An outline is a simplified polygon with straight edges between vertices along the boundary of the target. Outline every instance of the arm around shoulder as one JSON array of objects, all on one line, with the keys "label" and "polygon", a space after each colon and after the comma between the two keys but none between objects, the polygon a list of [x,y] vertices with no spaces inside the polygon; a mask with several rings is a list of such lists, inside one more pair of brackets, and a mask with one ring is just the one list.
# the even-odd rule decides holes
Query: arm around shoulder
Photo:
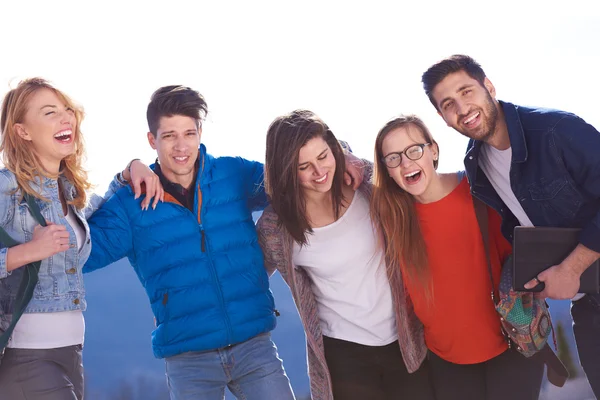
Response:
[{"label": "arm around shoulder", "polygon": [[281,229],[278,225],[278,218],[271,207],[267,207],[257,222],[257,230],[259,243],[263,252],[265,269],[270,277],[278,269],[285,279],[285,272],[290,260],[285,260],[284,251],[284,242],[285,238]]},{"label": "arm around shoulder", "polygon": [[92,249],[89,257],[83,269],[84,274],[106,266],[128,255],[133,249],[133,239],[130,219],[119,193],[109,199],[88,221],[92,242]]}]

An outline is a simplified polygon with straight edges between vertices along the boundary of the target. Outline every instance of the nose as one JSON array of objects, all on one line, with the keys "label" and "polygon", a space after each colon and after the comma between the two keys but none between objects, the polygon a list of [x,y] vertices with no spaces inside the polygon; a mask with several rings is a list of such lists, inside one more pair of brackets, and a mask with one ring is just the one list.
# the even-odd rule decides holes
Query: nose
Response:
[{"label": "nose", "polygon": [[184,137],[181,136],[177,138],[177,139],[174,146],[174,150],[179,151],[183,151],[187,150],[187,144],[184,138]]},{"label": "nose", "polygon": [[411,165],[414,162],[408,158],[405,154],[402,154],[401,157],[401,161],[400,165],[403,167],[407,167]]},{"label": "nose", "polygon": [[316,177],[321,177],[323,174],[324,168],[320,165],[319,164],[315,164],[314,166],[313,175],[318,176]]},{"label": "nose", "polygon": [[468,105],[462,101],[460,100],[456,100],[456,105],[457,113],[462,116],[462,115],[466,115],[468,112]]}]

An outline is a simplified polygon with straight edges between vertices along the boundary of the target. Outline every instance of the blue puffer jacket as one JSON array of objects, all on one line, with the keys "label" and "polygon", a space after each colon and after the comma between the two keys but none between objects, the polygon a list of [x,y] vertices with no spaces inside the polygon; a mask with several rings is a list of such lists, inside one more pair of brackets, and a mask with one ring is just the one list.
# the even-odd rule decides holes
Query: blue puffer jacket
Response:
[{"label": "blue puffer jacket", "polygon": [[131,188],[123,188],[89,219],[92,241],[92,251],[83,272],[90,272],[127,256],[148,296],[157,326],[152,335],[153,352],[157,358],[170,357],[184,352],[211,350],[243,342],[257,335],[274,329],[276,322],[273,296],[271,292],[251,213],[265,208],[267,201],[263,186],[263,164],[239,158],[229,157],[215,158],[207,154],[205,147],[200,145],[200,165],[196,186],[194,214],[169,196],[153,210],[141,211],[140,206],[141,198],[135,200]]}]

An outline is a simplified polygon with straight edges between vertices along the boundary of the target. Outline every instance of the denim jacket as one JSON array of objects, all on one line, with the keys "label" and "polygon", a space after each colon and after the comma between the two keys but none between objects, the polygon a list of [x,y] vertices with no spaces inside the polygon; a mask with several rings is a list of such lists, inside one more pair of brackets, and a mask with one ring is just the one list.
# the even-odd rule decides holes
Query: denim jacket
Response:
[{"label": "denim jacket", "polygon": [[[35,199],[44,218],[56,224],[65,225],[69,235],[70,246],[68,250],[42,260],[39,273],[39,281],[34,291],[34,295],[25,312],[55,312],[86,309],[85,293],[82,273],[82,269],[91,251],[91,242],[89,229],[86,219],[108,198],[122,186],[116,179],[112,182],[104,198],[97,196],[92,196],[90,203],[85,209],[79,210],[72,206],[69,206],[85,230],[84,245],[78,250],[75,233],[63,214],[62,207],[59,197],[59,189],[58,182],[44,177],[41,185],[32,184],[49,202]],[[0,169],[0,225],[16,242],[23,243],[31,241],[34,228],[38,224],[32,216],[25,201],[17,190],[17,180],[13,173],[5,169]],[[0,328],[5,328],[10,321],[16,295],[23,273],[22,267],[7,273],[6,260],[7,248],[0,245]],[[67,202],[75,197],[75,187],[62,175],[59,179]]]},{"label": "denim jacket", "polygon": [[[561,111],[537,108],[528,108],[500,101],[506,121],[512,152],[512,160],[510,172],[510,181],[512,190],[527,215],[535,226],[582,228],[580,243],[596,252],[600,252],[600,134],[596,129],[574,114]],[[520,223],[499,197],[478,164],[478,159],[482,142],[470,140],[465,159],[465,167],[471,187],[472,194],[498,211],[503,219],[502,230],[505,237],[512,242],[513,230]]]}]

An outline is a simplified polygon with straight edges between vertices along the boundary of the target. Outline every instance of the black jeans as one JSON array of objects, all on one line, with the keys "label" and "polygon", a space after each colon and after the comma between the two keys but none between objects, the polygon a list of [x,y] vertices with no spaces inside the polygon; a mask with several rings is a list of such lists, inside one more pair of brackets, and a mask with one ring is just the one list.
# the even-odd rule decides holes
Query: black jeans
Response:
[{"label": "black jeans", "polygon": [[487,400],[537,400],[539,396],[544,372],[544,363],[535,355],[528,359],[513,349],[509,349],[496,357],[483,363],[464,365],[451,363],[444,360],[432,352],[428,354],[434,387],[437,400],[464,400],[468,399]]},{"label": "black jeans", "polygon": [[572,303],[571,314],[573,318],[574,324],[573,328],[581,364],[596,397],[600,400],[600,294],[589,294]]},{"label": "black jeans", "polygon": [[430,373],[426,360],[417,372],[409,374],[405,366],[397,340],[387,346],[368,346],[333,338],[324,337],[324,347],[326,360],[332,381],[334,398],[340,400],[434,400],[434,395],[430,379]]}]

